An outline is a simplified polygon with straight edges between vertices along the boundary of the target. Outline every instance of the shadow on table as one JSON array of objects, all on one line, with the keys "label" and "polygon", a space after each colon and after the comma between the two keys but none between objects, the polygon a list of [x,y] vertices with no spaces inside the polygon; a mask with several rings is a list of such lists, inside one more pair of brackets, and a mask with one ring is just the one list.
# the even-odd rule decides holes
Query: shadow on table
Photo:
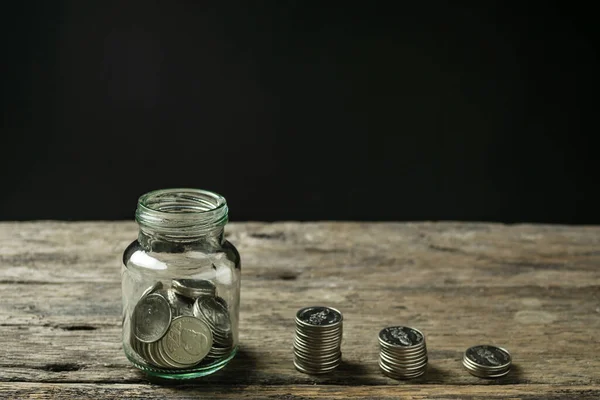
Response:
[{"label": "shadow on table", "polygon": [[523,372],[521,368],[518,364],[512,364],[511,369],[508,374],[504,377],[497,379],[491,379],[498,384],[514,384],[527,383],[522,379]]},{"label": "shadow on table", "polygon": [[178,380],[147,376],[140,372],[151,383],[167,387],[172,387],[190,391],[197,390],[201,392],[203,390],[209,390],[213,391],[216,385],[225,392],[228,384],[232,386],[232,390],[236,387],[250,384],[249,379],[256,366],[256,359],[248,352],[241,347],[234,358],[222,369],[211,375],[194,379],[190,379]]},{"label": "shadow on table", "polygon": [[450,374],[446,371],[437,367],[434,363],[428,363],[427,368],[424,375],[420,377],[404,381],[416,384],[443,384],[447,383],[447,379]]},{"label": "shadow on table", "polygon": [[324,375],[310,375],[322,381],[331,384],[366,385],[373,384],[373,380],[369,378],[367,370],[363,364],[358,362],[353,362],[342,359],[340,365],[333,371]]}]

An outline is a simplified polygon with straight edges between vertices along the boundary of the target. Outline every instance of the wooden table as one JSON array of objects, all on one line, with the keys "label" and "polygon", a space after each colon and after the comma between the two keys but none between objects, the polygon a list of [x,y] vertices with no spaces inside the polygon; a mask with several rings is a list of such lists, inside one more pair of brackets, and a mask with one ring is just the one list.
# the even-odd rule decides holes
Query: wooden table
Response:
[{"label": "wooden table", "polygon": [[[333,399],[359,398],[368,399],[600,399],[600,227],[583,227],[457,223],[233,223],[228,226],[228,238],[239,248],[243,262],[240,353],[226,369],[204,379],[176,384],[156,384],[130,365],[122,352],[120,340],[121,326],[120,274],[122,249],[138,235],[135,223],[111,222],[73,223],[54,222],[0,223],[0,332],[0,398],[70,398]],[[301,306],[323,304],[338,308],[344,313],[343,365],[329,375],[316,377],[298,373],[291,363],[295,313]],[[383,326],[405,324],[422,330],[426,334],[430,361],[425,377],[408,381],[396,381],[381,375],[377,364],[378,348],[377,333]],[[482,380],[469,375],[459,362],[466,347],[485,343],[506,346],[512,353],[515,367],[507,377],[497,380]]]}]

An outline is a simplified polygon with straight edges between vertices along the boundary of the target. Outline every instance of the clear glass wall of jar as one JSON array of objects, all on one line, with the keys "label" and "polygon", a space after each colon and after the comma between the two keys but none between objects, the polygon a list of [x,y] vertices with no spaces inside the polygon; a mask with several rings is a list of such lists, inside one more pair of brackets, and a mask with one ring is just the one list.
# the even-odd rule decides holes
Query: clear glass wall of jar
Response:
[{"label": "clear glass wall of jar", "polygon": [[166,189],[147,193],[138,200],[136,219],[139,226],[139,237],[124,250],[122,273],[123,326],[123,345],[126,356],[138,368],[151,375],[174,379],[194,378],[210,374],[224,367],[237,352],[241,269],[240,257],[235,247],[224,238],[224,227],[228,220],[228,209],[225,199],[218,194],[196,189]]}]

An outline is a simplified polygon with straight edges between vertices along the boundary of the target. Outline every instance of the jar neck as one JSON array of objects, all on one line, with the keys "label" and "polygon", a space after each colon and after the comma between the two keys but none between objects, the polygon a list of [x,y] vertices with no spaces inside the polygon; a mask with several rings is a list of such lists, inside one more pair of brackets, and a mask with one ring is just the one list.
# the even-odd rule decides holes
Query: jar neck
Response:
[{"label": "jar neck", "polygon": [[228,209],[225,199],[220,195],[210,192],[197,189],[165,189],[147,193],[139,198],[136,213],[136,220],[139,226],[139,233],[138,240],[142,247],[158,251],[178,252],[188,248],[218,247],[224,242],[224,227],[228,220]]},{"label": "jar neck", "polygon": [[138,242],[145,250],[156,252],[179,253],[187,251],[199,251],[206,250],[208,251],[220,248],[224,242],[224,228],[219,229],[208,234],[194,238],[195,239],[179,240],[167,239],[158,234],[140,229],[138,236]]}]

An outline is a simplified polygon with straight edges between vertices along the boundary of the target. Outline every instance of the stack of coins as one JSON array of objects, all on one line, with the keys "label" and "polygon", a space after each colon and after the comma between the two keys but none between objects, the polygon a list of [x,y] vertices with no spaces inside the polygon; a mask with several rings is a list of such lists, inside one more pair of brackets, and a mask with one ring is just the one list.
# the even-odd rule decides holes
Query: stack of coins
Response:
[{"label": "stack of coins", "polygon": [[487,345],[479,345],[467,349],[463,357],[463,366],[473,375],[482,378],[498,378],[507,375],[510,370],[512,361],[510,353],[505,349],[499,347]]},{"label": "stack of coins", "polygon": [[212,282],[205,280],[178,279],[172,281],[170,288],[165,288],[162,282],[157,282],[145,290],[134,308],[131,317],[131,328],[130,343],[132,348],[147,364],[164,369],[187,369],[204,361],[209,362],[228,356],[234,347],[230,316],[225,300],[216,295],[216,287]]},{"label": "stack of coins", "polygon": [[424,374],[428,360],[424,334],[413,328],[401,326],[394,326],[385,328],[379,332],[380,352],[379,365],[384,374],[395,379],[409,379],[418,377]]},{"label": "stack of coins", "polygon": [[327,307],[317,306],[319,307],[307,307],[299,310],[296,315],[296,333],[293,347],[294,349],[294,364],[297,370],[304,373],[311,374],[320,374],[329,372],[335,369],[341,363],[342,315],[338,310]]}]

